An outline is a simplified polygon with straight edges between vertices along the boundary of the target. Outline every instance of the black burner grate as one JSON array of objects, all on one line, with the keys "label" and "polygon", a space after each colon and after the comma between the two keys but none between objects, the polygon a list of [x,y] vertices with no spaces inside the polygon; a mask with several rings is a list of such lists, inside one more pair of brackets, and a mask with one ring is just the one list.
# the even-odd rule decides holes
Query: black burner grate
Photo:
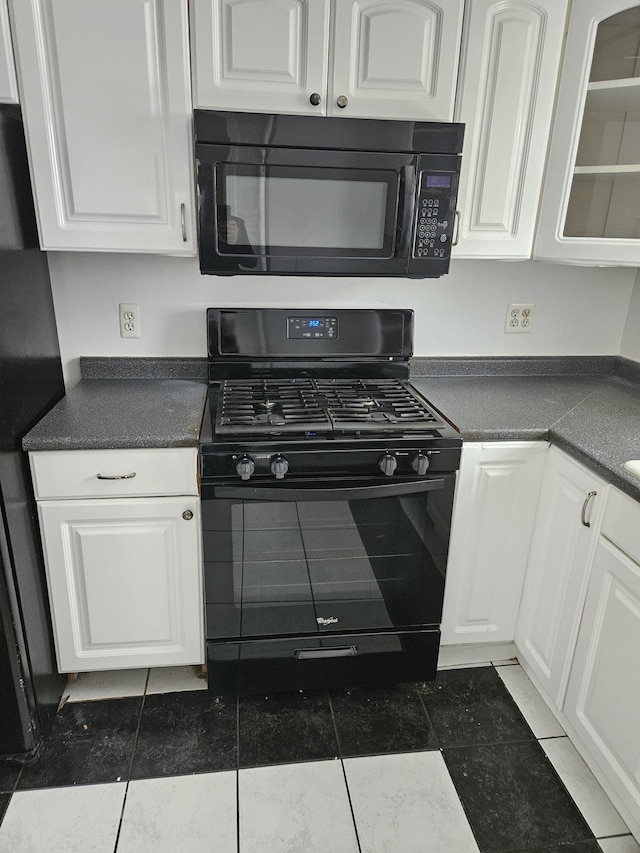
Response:
[{"label": "black burner grate", "polygon": [[345,432],[416,431],[442,428],[443,424],[413,391],[408,384],[395,379],[317,379],[298,378],[285,380],[227,380],[221,383],[216,418],[216,432],[231,434],[296,432],[300,433]]}]

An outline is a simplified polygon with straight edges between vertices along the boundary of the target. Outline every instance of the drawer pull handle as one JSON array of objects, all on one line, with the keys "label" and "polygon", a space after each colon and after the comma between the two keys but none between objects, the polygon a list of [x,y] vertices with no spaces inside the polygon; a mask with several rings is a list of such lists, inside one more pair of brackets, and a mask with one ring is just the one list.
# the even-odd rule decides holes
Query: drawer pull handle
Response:
[{"label": "drawer pull handle", "polygon": [[582,507],[581,517],[581,521],[584,526],[589,528],[591,526],[590,521],[586,521],[586,514],[588,506],[593,497],[597,495],[597,491],[592,491],[588,493]]},{"label": "drawer pull handle", "polygon": [[297,660],[319,659],[328,658],[343,657],[354,656],[358,654],[358,646],[352,645],[353,646],[316,649],[303,649],[295,650],[294,655]]},{"label": "drawer pull handle", "polygon": [[96,475],[97,479],[104,480],[120,480],[131,479],[136,476],[136,472],[132,472],[132,473],[120,475],[103,475],[99,473]]}]

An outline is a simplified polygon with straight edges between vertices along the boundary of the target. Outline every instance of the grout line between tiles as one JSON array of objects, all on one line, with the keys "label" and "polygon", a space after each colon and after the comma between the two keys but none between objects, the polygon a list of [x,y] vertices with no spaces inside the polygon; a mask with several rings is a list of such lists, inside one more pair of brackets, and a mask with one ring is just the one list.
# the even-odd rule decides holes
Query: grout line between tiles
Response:
[{"label": "grout line between tiles", "polygon": [[240,759],[240,697],[238,693],[235,698],[236,704],[236,831],[237,853],[239,853],[240,849],[240,790],[239,781]]},{"label": "grout line between tiles", "polygon": [[348,801],[353,823],[357,846],[359,853],[362,853],[362,848],[360,842],[358,830],[350,792],[344,763],[344,759],[340,756],[340,760]]},{"label": "grout line between tiles", "polygon": [[119,822],[115,840],[114,853],[117,852],[124,816],[134,759],[141,726],[144,707],[146,699],[146,692],[150,675],[150,671],[148,668],[142,696],[140,710],[129,764],[127,774],[125,790]]}]

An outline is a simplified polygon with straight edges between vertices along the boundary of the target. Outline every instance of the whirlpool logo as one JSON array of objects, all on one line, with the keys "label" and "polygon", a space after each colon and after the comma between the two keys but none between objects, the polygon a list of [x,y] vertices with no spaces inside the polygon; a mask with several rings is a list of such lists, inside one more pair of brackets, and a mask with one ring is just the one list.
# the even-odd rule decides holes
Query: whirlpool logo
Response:
[{"label": "whirlpool logo", "polygon": [[338,617],[330,617],[326,618],[322,617],[317,617],[317,623],[322,626],[326,626],[338,623]]}]

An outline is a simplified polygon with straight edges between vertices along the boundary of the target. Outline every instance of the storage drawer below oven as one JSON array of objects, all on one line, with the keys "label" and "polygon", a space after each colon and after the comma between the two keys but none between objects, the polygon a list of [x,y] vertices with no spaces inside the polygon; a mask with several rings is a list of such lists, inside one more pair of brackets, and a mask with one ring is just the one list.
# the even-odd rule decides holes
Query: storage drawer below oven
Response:
[{"label": "storage drawer below oven", "polygon": [[210,692],[214,694],[257,693],[273,693],[282,691],[394,682],[432,680],[436,674],[440,634],[438,627],[424,630],[390,633],[348,634],[333,636],[294,638],[237,642],[207,642],[208,682]]}]

